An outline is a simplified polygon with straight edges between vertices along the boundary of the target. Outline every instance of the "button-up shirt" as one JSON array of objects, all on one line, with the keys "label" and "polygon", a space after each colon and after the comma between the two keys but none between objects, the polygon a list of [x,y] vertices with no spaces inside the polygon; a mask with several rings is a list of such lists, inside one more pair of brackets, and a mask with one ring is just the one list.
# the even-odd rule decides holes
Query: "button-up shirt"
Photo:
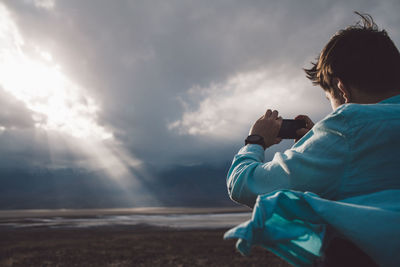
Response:
[{"label": "button-up shirt", "polygon": [[232,199],[254,208],[252,218],[227,232],[224,238],[238,238],[237,249],[246,255],[253,245],[261,245],[283,258],[295,266],[311,266],[320,259],[325,241],[327,228],[334,234],[351,241],[381,266],[400,266],[400,180],[400,94],[376,104],[350,104],[342,105],[320,122],[290,149],[282,153],[276,153],[272,161],[264,163],[264,149],[258,145],[248,145],[242,148],[234,159],[227,178],[228,191]]}]

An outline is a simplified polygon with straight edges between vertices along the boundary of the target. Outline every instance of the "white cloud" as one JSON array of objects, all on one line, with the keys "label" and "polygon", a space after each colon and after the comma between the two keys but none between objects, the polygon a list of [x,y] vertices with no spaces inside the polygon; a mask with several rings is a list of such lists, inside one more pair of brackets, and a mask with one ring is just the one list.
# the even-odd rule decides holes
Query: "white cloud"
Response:
[{"label": "white cloud", "polygon": [[[320,113],[324,108],[318,93],[314,92],[309,92],[310,89],[314,90],[309,82],[304,76],[300,68],[297,75],[293,75],[293,70],[284,67],[277,71],[273,71],[266,69],[237,74],[227,80],[226,82],[218,84],[213,84],[206,88],[196,87],[191,88],[181,100],[185,111],[181,119],[171,123],[168,126],[170,130],[177,130],[180,134],[199,135],[205,135],[220,138],[227,138],[233,140],[243,135],[243,131],[248,130],[252,123],[256,120],[265,112],[267,108],[278,110],[283,117],[288,118],[292,118],[299,114],[311,114],[311,118],[314,114]],[[197,109],[192,107],[197,105]]]},{"label": "white cloud", "polygon": [[56,0],[25,0],[25,2],[29,4],[33,4],[36,7],[42,9],[50,10],[54,8]]}]

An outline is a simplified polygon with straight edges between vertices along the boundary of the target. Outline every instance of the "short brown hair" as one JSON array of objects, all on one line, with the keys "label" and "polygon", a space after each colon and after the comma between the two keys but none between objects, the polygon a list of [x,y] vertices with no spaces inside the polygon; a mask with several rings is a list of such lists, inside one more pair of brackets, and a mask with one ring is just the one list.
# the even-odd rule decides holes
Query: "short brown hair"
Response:
[{"label": "short brown hair", "polygon": [[322,50],[317,60],[310,69],[304,69],[308,78],[312,81],[314,85],[320,85],[323,89],[332,93],[336,96],[338,95],[335,78],[339,78],[345,85],[359,89],[372,94],[377,94],[390,91],[400,90],[400,53],[390,38],[385,30],[380,30],[370,15],[354,12],[361,17],[362,20],[353,25],[341,30],[334,35]]}]

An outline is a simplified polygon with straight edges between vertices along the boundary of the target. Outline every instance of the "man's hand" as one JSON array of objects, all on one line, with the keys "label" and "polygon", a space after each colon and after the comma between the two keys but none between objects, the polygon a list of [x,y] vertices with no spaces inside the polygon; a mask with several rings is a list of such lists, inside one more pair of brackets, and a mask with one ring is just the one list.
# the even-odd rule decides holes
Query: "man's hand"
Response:
[{"label": "man's hand", "polygon": [[302,128],[297,130],[296,133],[299,136],[301,136],[297,139],[295,139],[295,143],[296,142],[302,137],[309,131],[311,130],[314,125],[314,124],[310,118],[308,116],[304,115],[299,115],[295,117],[295,120],[301,120],[305,121],[306,125],[306,128]]},{"label": "man's hand", "polygon": [[250,130],[249,135],[254,135],[254,134],[262,136],[264,140],[266,147],[267,148],[273,145],[273,144],[277,144],[281,142],[281,138],[278,138],[277,136],[281,127],[282,122],[282,118],[278,116],[278,110],[271,111],[269,108],[264,115],[256,121]]}]

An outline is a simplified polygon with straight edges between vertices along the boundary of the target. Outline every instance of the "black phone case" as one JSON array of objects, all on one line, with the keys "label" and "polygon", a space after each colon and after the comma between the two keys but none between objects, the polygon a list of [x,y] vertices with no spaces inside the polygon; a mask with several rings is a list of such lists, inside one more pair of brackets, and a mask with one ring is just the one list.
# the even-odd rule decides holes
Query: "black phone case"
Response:
[{"label": "black phone case", "polygon": [[283,139],[295,139],[299,137],[296,133],[297,130],[306,127],[306,122],[303,120],[293,120],[283,119],[282,123],[278,136],[279,137]]}]

